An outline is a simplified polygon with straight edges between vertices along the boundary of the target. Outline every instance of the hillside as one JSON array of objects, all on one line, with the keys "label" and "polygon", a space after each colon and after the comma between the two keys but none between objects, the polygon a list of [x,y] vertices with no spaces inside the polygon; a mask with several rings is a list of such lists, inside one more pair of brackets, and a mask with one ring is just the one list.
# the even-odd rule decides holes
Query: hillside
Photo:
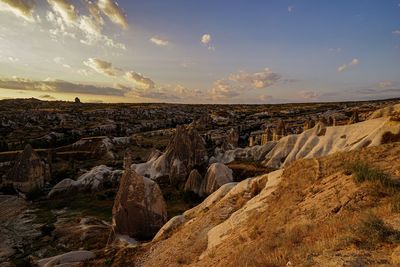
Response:
[{"label": "hillside", "polygon": [[[398,264],[400,247],[399,192],[397,183],[400,179],[400,143],[392,143],[354,151],[334,154],[317,159],[302,159],[289,164],[285,169],[244,181],[235,186],[226,185],[206,199],[202,204],[185,213],[185,222],[170,233],[168,238],[157,242],[152,242],[135,248],[111,249],[102,257],[114,266],[127,266],[134,263],[140,266],[277,266],[360,266],[383,264]],[[373,181],[357,182],[355,178],[362,175]]]}]

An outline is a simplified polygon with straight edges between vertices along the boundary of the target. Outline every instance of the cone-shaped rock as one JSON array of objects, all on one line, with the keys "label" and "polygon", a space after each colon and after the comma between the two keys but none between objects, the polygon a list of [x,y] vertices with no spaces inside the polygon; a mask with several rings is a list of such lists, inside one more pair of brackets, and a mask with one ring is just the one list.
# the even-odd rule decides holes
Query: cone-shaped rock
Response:
[{"label": "cone-shaped rock", "polygon": [[170,142],[166,150],[165,155],[165,161],[169,166],[169,174],[170,180],[172,184],[178,184],[184,182],[186,177],[189,173],[194,167],[204,165],[207,161],[207,152],[202,137],[198,133],[193,127],[186,128],[185,126],[177,126],[175,135]]},{"label": "cone-shaped rock", "polygon": [[218,189],[223,185],[227,183],[233,182],[233,179],[232,170],[225,165],[221,163],[214,163],[212,164],[211,164],[207,171],[205,178],[202,183],[200,194],[201,196],[205,196],[209,195]]},{"label": "cone-shaped rock", "polygon": [[129,168],[126,168],[120,182],[119,190],[115,199],[113,209],[113,218],[112,223],[115,234],[128,235],[131,237],[141,240],[151,239],[164,224],[167,220],[166,204],[161,191],[157,183],[149,179],[140,176]]},{"label": "cone-shaped rock", "polygon": [[197,194],[199,194],[201,185],[203,179],[199,172],[195,169],[191,171],[187,180],[185,184],[184,191],[187,192],[193,192]]},{"label": "cone-shaped rock", "polygon": [[32,147],[28,143],[25,147],[22,153],[20,153],[14,165],[7,175],[2,184],[9,184],[18,190],[25,193],[30,191],[34,189],[43,187],[46,174],[46,169],[45,165],[41,160],[38,154],[34,151]]}]

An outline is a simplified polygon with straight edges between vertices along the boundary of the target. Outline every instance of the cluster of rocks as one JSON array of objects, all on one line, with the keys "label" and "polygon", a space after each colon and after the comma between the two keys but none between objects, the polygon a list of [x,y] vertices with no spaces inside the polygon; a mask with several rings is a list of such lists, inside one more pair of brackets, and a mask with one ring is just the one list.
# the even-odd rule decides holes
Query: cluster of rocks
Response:
[{"label": "cluster of rocks", "polygon": [[75,180],[68,178],[64,179],[55,185],[48,194],[48,197],[51,198],[56,196],[69,194],[79,192],[96,192],[106,188],[114,188],[118,186],[118,183],[122,174],[122,170],[114,170],[110,167],[104,165],[100,165],[95,167],[82,175]]}]

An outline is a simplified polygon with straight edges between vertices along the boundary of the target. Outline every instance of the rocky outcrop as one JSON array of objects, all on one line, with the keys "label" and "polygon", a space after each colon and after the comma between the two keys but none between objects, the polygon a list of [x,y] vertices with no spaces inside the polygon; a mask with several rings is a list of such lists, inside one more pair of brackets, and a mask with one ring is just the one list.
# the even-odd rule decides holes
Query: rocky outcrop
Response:
[{"label": "rocky outcrop", "polygon": [[45,164],[41,160],[38,154],[34,151],[32,147],[28,143],[22,153],[19,154],[16,161],[14,165],[3,180],[2,183],[3,186],[8,185],[12,185],[16,189],[22,192],[26,193],[36,188],[42,188],[44,184],[46,178],[49,172]]},{"label": "rocky outcrop", "polygon": [[187,180],[185,184],[184,191],[187,192],[194,192],[195,194],[199,194],[203,178],[200,174],[196,169],[195,169],[191,171]]},{"label": "rocky outcrop", "polygon": [[95,167],[89,171],[79,177],[76,181],[68,178],[63,180],[54,186],[50,192],[49,191],[48,197],[54,197],[52,196],[68,193],[72,191],[78,191],[95,192],[103,189],[107,187],[115,187],[119,180],[122,175],[122,170],[112,170],[112,168],[104,165],[100,165]]},{"label": "rocky outcrop", "polygon": [[281,119],[278,123],[277,127],[274,129],[273,130],[273,141],[279,141],[282,137],[286,136],[287,132],[286,131],[286,126],[284,121],[282,120]]},{"label": "rocky outcrop", "polygon": [[315,127],[297,135],[290,135],[281,139],[275,146],[265,157],[264,166],[274,168],[279,168],[298,159],[307,158],[314,158],[323,156],[342,151],[348,151],[366,147],[376,146],[382,144],[384,136],[390,133],[394,135],[399,133],[400,129],[400,122],[387,117],[384,117],[376,119],[368,120],[358,123],[347,125],[331,127],[327,127],[319,122]]},{"label": "rocky outcrop", "polygon": [[165,175],[169,176],[170,182],[173,184],[183,184],[185,182],[188,175],[191,170],[196,167],[202,166],[207,163],[208,158],[203,139],[193,127],[177,126],[175,135],[174,135],[166,149],[165,153],[161,155],[155,155],[146,163],[132,165],[132,168],[140,175],[154,179]]},{"label": "rocky outcrop", "polygon": [[231,128],[227,133],[227,139],[226,139],[228,147],[230,148],[234,148],[238,146],[239,136],[239,134],[237,130],[233,128]]},{"label": "rocky outcrop", "polygon": [[238,148],[230,150],[223,152],[217,151],[215,158],[213,158],[216,162],[220,162],[226,164],[234,161],[245,162],[255,162],[262,161],[265,157],[267,153],[273,149],[277,142],[273,141],[269,141],[264,145],[259,145],[250,147],[242,148]]},{"label": "rocky outcrop", "polygon": [[396,104],[396,105],[389,106],[381,109],[379,109],[372,113],[369,117],[369,119],[374,119],[383,117],[394,116],[399,116],[400,114],[400,104]]},{"label": "rocky outcrop", "polygon": [[151,239],[164,224],[167,220],[166,204],[161,191],[157,183],[149,179],[142,177],[129,168],[126,168],[122,177],[118,192],[114,202],[112,224],[114,234],[127,235],[136,239],[143,240]]},{"label": "rocky outcrop", "polygon": [[232,170],[225,165],[221,163],[214,163],[212,164],[211,164],[207,171],[205,178],[202,183],[200,192],[200,196],[205,196],[209,195],[217,190],[223,185],[227,183],[233,182],[233,179]]},{"label": "rocky outcrop", "polygon": [[352,115],[348,123],[348,124],[352,124],[360,122],[359,115],[358,111],[354,111],[352,114]]}]

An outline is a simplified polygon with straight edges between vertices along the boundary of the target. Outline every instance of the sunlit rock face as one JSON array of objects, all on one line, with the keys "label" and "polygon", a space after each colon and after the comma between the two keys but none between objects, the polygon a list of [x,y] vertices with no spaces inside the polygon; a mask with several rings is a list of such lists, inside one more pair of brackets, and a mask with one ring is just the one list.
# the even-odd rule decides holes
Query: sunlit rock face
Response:
[{"label": "sunlit rock face", "polygon": [[121,179],[119,189],[114,203],[113,212],[113,217],[112,221],[114,234],[127,235],[136,239],[143,240],[151,239],[164,224],[167,220],[166,204],[161,191],[157,183],[147,178],[140,176],[129,168],[127,168],[124,173]]},{"label": "sunlit rock face", "polygon": [[205,178],[201,186],[200,193],[201,196],[205,196],[209,195],[217,190],[223,185],[227,183],[233,182],[233,179],[232,170],[225,165],[221,163],[214,163],[212,164],[211,164],[207,171]]},{"label": "sunlit rock face", "polygon": [[46,166],[41,160],[38,154],[34,151],[30,144],[27,144],[23,152],[19,155],[14,165],[5,178],[2,183],[3,186],[8,185],[12,185],[16,189],[22,192],[26,193],[36,188],[42,188],[44,184],[45,180],[48,175],[48,171],[46,171]]}]

